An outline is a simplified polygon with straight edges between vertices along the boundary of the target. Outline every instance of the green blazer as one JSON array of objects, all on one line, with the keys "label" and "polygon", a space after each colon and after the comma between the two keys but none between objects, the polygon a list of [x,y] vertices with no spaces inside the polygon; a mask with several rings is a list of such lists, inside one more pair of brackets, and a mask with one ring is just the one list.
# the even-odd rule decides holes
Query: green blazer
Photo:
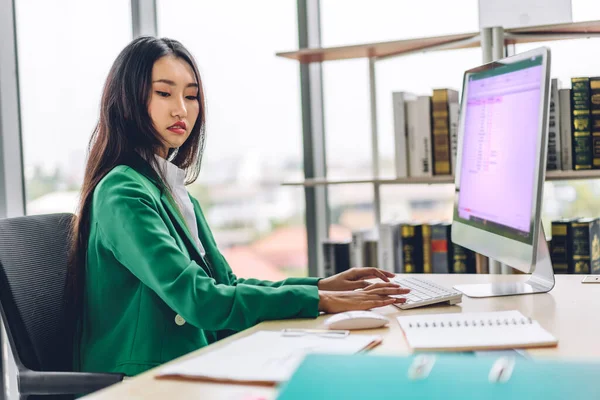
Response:
[{"label": "green blazer", "polygon": [[234,331],[240,331],[265,320],[316,317],[318,313],[318,278],[290,278],[280,282],[237,278],[218,249],[197,200],[192,197],[200,239],[207,254],[203,259],[186,226],[182,216],[169,200],[169,196],[160,190],[148,164],[140,160],[137,164],[117,166],[102,179],[93,193],[90,228],[85,276],[84,308],[80,330],[81,337],[75,348],[75,365],[78,370],[92,372],[117,372],[134,375],[212,343]]}]

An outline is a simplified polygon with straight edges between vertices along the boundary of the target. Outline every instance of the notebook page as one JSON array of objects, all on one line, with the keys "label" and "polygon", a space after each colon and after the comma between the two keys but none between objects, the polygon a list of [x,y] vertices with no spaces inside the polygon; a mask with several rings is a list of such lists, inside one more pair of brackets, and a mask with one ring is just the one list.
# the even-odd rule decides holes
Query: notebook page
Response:
[{"label": "notebook page", "polygon": [[176,376],[223,381],[231,381],[272,383],[286,381],[291,375],[307,353],[353,354],[362,350],[372,343],[382,339],[377,335],[350,335],[343,338],[331,338],[311,334],[302,336],[284,336],[278,331],[259,331],[251,335],[235,341],[223,347],[187,360],[165,367],[157,376]]},{"label": "notebook page", "polygon": [[559,341],[537,323],[524,316],[518,311],[501,311],[501,312],[418,315],[402,317],[397,317],[399,324],[404,332],[410,347],[416,350],[473,350],[534,347],[554,345]]}]

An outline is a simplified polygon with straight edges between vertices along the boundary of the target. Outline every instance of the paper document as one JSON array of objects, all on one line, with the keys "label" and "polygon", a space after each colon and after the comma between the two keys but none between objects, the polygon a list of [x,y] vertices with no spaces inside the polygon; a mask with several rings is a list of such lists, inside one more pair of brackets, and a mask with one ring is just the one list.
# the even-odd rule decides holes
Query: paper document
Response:
[{"label": "paper document", "polygon": [[519,311],[511,311],[472,313],[462,313],[406,316],[397,318],[411,348],[415,350],[462,350],[506,349],[551,346],[555,346],[558,340],[535,321],[522,315]]},{"label": "paper document", "polygon": [[312,334],[293,336],[287,336],[278,331],[259,331],[248,336],[235,341],[215,350],[164,368],[158,373],[158,377],[174,376],[215,381],[248,383],[273,384],[288,380],[307,353],[352,354],[358,352],[381,342],[381,337],[377,335],[350,335],[342,338],[330,337],[324,335]]}]

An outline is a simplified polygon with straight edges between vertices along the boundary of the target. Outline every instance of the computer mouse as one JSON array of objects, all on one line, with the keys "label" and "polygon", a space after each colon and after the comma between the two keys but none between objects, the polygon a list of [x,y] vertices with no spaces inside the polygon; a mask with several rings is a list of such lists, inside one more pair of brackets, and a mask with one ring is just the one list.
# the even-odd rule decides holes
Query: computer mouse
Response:
[{"label": "computer mouse", "polygon": [[330,317],[325,321],[325,325],[330,329],[343,330],[368,329],[381,327],[385,325],[389,322],[388,318],[375,312],[369,311],[349,311],[336,314]]}]

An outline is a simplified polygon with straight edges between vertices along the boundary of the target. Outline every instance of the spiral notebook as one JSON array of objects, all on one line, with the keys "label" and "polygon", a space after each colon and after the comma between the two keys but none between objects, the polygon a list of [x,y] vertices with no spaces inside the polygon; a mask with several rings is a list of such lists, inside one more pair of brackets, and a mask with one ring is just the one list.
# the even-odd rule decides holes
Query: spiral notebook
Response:
[{"label": "spiral notebook", "polygon": [[526,317],[516,310],[510,311],[475,313],[462,313],[404,316],[397,318],[409,345],[414,350],[441,351],[459,351],[543,347],[557,346],[558,340],[536,321]]}]

